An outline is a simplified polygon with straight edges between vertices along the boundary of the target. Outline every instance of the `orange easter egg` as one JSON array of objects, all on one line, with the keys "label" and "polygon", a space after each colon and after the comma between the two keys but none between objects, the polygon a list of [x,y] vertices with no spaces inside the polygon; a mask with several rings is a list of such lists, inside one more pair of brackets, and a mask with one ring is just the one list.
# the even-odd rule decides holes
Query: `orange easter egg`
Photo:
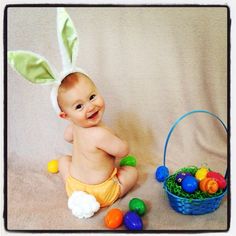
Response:
[{"label": "orange easter egg", "polygon": [[199,184],[199,188],[204,192],[206,192],[210,194],[213,194],[218,191],[219,187],[217,181],[211,178],[206,178],[202,180],[201,180]]},{"label": "orange easter egg", "polygon": [[117,228],[118,227],[122,224],[123,218],[123,213],[120,209],[116,208],[114,208],[110,210],[106,215],[104,219],[104,224],[105,222],[106,227],[113,229]]},{"label": "orange easter egg", "polygon": [[207,182],[209,178],[206,178],[202,180],[199,182],[199,187],[201,191],[206,192],[207,192],[206,187],[206,182]]}]

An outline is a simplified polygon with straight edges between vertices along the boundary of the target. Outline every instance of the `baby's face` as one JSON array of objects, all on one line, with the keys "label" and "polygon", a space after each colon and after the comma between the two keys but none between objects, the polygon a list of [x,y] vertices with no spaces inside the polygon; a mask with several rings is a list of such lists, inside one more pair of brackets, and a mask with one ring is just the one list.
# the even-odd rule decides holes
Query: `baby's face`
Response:
[{"label": "baby's face", "polygon": [[103,113],[104,113],[105,105],[104,101],[102,97],[97,90],[94,84],[89,80],[85,77],[81,77],[78,83],[77,83],[71,88],[62,94],[62,107],[67,119],[71,121],[75,124],[86,128],[94,126],[99,124],[102,119]]}]

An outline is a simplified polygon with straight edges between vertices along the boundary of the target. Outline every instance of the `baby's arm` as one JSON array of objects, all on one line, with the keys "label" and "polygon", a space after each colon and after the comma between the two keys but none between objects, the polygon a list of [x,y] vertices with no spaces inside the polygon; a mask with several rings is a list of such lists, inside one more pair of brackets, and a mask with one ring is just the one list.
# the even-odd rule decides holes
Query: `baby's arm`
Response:
[{"label": "baby's arm", "polygon": [[71,124],[67,126],[64,133],[64,138],[67,142],[72,143],[73,143],[73,128],[72,124]]},{"label": "baby's arm", "polygon": [[109,131],[105,129],[100,129],[98,133],[97,131],[97,148],[98,148],[104,151],[112,156],[119,158],[123,157],[129,154],[129,148],[127,142],[122,140]]}]

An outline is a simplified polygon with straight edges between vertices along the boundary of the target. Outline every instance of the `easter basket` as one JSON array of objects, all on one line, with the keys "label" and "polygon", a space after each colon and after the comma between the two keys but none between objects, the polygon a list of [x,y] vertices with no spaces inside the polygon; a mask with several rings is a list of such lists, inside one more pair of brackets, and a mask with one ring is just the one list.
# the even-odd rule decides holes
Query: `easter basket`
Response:
[{"label": "easter basket", "polygon": [[[173,174],[169,176],[169,172],[165,165],[166,160],[166,156],[167,146],[171,135],[177,124],[186,117],[192,114],[197,113],[204,113],[209,115],[217,119],[223,126],[227,133],[227,128],[221,119],[214,114],[208,111],[204,110],[194,110],[185,114],[175,121],[170,130],[167,136],[164,148],[164,166],[168,173],[164,179],[163,178],[164,183],[163,187],[168,196],[169,202],[172,208],[177,212],[187,215],[200,215],[209,213],[214,211],[220,206],[221,202],[227,191],[227,188],[218,190],[215,194],[203,193],[198,190],[193,194],[181,192],[181,190],[173,186],[173,182],[177,174],[181,172],[189,172],[194,176],[197,170],[197,167],[193,166],[183,168],[179,170]],[[227,180],[227,170],[224,179]]]}]

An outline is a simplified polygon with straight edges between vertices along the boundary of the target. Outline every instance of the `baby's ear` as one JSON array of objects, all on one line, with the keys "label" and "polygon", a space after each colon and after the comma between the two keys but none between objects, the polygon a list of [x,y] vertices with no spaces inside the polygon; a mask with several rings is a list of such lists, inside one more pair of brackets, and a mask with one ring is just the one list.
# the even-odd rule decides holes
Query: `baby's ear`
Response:
[{"label": "baby's ear", "polygon": [[69,118],[68,117],[68,116],[65,112],[61,111],[59,114],[59,117],[65,119]]}]

